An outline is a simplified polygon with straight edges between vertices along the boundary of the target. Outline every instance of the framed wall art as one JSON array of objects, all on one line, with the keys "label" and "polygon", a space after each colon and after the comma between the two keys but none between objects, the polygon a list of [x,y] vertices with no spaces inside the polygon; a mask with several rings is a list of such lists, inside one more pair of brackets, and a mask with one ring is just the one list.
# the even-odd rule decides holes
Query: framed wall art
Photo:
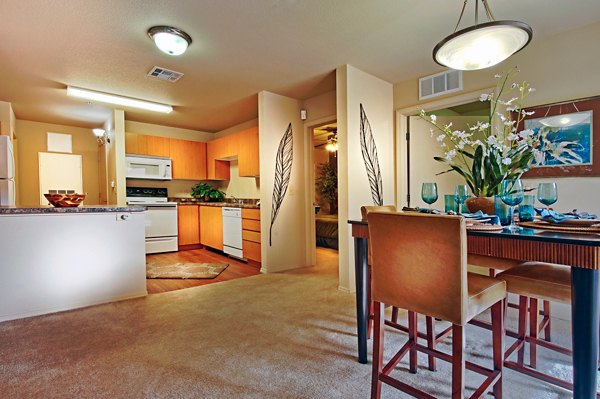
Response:
[{"label": "framed wall art", "polygon": [[535,157],[530,171],[523,175],[524,178],[555,177],[600,176],[600,130],[594,131],[594,127],[600,127],[600,96],[597,97],[539,106],[529,108],[525,111],[535,113],[527,116],[519,127],[519,131],[525,129],[531,129],[537,142]]}]

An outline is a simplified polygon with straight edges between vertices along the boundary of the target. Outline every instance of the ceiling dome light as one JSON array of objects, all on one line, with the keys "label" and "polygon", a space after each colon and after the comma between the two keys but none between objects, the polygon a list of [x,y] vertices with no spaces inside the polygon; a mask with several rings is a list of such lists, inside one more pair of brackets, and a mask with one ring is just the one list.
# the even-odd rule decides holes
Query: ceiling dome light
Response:
[{"label": "ceiling dome light", "polygon": [[[475,25],[455,32],[445,38],[436,45],[433,51],[433,57],[436,63],[457,70],[475,70],[490,67],[503,61],[526,46],[532,40],[533,32],[530,26],[525,23],[517,21],[495,21],[486,0],[482,0],[489,22],[478,24],[478,8],[479,0],[475,0]],[[465,0],[456,28],[460,24],[467,2]]]},{"label": "ceiling dome light", "polygon": [[154,26],[148,30],[149,37],[153,39],[157,47],[162,51],[167,54],[175,56],[183,54],[187,49],[187,48],[192,42],[192,38],[185,32],[177,28],[166,26]]},{"label": "ceiling dome light", "polygon": [[98,128],[95,128],[91,130],[93,131],[93,132],[96,137],[100,137],[104,136],[106,130]]}]

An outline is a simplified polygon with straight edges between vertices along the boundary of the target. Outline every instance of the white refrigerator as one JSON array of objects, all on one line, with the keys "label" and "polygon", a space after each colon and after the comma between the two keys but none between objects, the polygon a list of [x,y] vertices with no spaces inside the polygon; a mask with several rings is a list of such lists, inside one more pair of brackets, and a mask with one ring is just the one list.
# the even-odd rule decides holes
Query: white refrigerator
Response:
[{"label": "white refrigerator", "polygon": [[13,146],[9,136],[0,135],[0,205],[15,205],[16,199],[14,176],[15,170]]}]

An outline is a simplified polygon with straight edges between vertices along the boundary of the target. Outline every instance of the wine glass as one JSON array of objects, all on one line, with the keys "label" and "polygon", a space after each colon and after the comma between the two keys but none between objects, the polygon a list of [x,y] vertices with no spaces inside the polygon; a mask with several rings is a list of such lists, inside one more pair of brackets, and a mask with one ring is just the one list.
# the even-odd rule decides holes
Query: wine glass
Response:
[{"label": "wine glass", "polygon": [[557,201],[558,197],[557,191],[557,187],[556,183],[540,183],[538,187],[537,197],[539,202],[547,206],[548,211],[550,210],[549,206],[553,204]]},{"label": "wine glass", "polygon": [[464,185],[456,185],[455,190],[455,201],[458,205],[458,214],[462,214],[462,205],[469,196],[468,190],[468,186],[463,184]]},{"label": "wine glass", "polygon": [[[512,213],[514,216],[514,207],[522,202],[524,197],[524,193],[522,181],[520,179],[510,180],[506,180],[502,181],[501,188],[501,198],[504,203],[509,206],[513,207],[513,211]],[[518,231],[522,230],[522,228],[514,224],[514,217],[512,217],[510,226],[505,227],[511,231]]]},{"label": "wine glass", "polygon": [[429,209],[431,212],[431,204],[435,203],[438,199],[437,183],[422,183],[422,191],[421,196],[423,201],[429,205]]}]

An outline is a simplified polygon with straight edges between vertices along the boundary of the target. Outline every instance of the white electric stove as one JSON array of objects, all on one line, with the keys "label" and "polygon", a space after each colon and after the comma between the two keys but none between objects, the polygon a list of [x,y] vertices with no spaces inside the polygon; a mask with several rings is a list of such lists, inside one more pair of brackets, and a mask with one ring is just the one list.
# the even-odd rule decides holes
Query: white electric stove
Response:
[{"label": "white electric stove", "polygon": [[178,251],[177,202],[168,202],[168,193],[166,188],[127,187],[126,192],[126,196],[127,204],[146,206],[145,220],[146,254]]}]

